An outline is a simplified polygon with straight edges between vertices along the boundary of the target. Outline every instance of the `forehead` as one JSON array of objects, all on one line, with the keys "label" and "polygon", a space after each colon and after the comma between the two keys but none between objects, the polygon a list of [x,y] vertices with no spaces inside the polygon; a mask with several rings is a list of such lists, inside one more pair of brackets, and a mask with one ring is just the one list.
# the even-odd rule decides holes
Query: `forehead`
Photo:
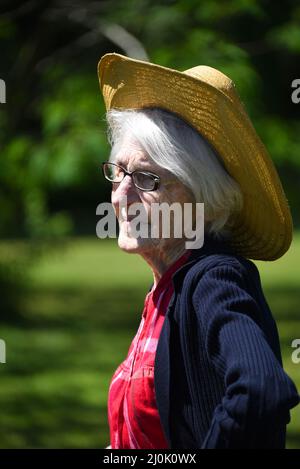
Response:
[{"label": "forehead", "polygon": [[163,173],[167,172],[153,161],[146,151],[142,149],[140,145],[127,140],[126,139],[123,143],[112,149],[111,157],[111,161],[125,167],[129,171],[133,171],[137,169],[143,169]]},{"label": "forehead", "polygon": [[114,162],[123,165],[129,166],[133,164],[151,164],[152,161],[147,154],[143,150],[136,147],[131,147],[124,145],[122,147],[118,148],[118,150],[114,152],[113,157]]}]

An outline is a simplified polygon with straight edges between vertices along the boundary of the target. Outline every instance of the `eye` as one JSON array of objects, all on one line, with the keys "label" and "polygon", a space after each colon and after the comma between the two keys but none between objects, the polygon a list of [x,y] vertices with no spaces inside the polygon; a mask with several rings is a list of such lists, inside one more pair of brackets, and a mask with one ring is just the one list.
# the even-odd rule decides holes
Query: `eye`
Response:
[{"label": "eye", "polygon": [[143,190],[153,190],[155,186],[156,182],[156,180],[155,176],[148,173],[146,173],[138,171],[133,174],[134,180],[135,185],[139,188]]},{"label": "eye", "polygon": [[104,170],[105,177],[110,181],[115,182],[121,182],[124,176],[124,172],[122,168],[116,165],[110,163],[106,163],[103,168]]}]

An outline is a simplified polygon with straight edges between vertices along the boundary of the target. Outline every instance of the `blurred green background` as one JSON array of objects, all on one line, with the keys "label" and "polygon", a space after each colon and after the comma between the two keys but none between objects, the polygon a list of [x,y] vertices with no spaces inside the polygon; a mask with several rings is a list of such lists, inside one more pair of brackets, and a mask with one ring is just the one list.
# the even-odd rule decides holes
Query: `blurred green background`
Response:
[{"label": "blurred green background", "polygon": [[[295,226],[295,236],[290,252],[274,263],[258,262],[265,293],[278,324],[285,368],[300,389],[300,364],[293,364],[291,342],[300,336],[300,191],[300,104],[291,103],[292,81],[300,76],[300,6],[298,1],[276,1],[232,0],[225,2],[213,0],[150,1],[146,0],[68,1],[2,1],[0,7],[0,41],[1,47],[0,78],[6,82],[6,104],[0,104],[0,338],[6,340],[7,364],[0,364],[0,448],[40,447],[79,448],[102,447],[108,444],[106,402],[109,381],[115,368],[124,358],[141,316],[144,298],[152,279],[146,264],[136,256],[126,255],[118,249],[115,240],[97,240],[96,235],[96,205],[109,198],[109,186],[103,181],[99,167],[108,156],[104,120],[105,112],[98,85],[96,70],[98,60],[106,52],[116,52],[183,70],[203,63],[220,69],[234,80],[257,130],[267,147],[278,170],[291,207]],[[288,428],[288,448],[300,448],[300,406],[292,412],[292,421]]]}]

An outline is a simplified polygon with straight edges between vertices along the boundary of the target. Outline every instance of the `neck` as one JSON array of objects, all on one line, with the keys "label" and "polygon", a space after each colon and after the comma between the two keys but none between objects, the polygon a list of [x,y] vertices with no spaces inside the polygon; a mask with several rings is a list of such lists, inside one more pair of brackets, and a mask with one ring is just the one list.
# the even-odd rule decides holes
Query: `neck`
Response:
[{"label": "neck", "polygon": [[154,289],[162,276],[174,262],[180,258],[186,250],[185,243],[176,243],[170,247],[160,246],[156,247],[153,251],[145,252],[142,255],[142,256],[151,268],[153,274],[154,284]]}]

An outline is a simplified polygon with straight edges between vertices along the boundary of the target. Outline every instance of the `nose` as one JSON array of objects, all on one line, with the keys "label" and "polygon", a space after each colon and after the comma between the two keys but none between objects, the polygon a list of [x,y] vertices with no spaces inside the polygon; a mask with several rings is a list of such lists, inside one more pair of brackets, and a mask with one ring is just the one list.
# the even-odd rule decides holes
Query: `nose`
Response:
[{"label": "nose", "polygon": [[122,181],[115,186],[117,187],[112,190],[112,197],[111,195],[113,205],[115,206],[119,204],[121,200],[125,197],[127,198],[127,203],[128,205],[139,200],[139,196],[138,195],[135,187],[133,183],[132,178],[128,175],[126,175]]}]

